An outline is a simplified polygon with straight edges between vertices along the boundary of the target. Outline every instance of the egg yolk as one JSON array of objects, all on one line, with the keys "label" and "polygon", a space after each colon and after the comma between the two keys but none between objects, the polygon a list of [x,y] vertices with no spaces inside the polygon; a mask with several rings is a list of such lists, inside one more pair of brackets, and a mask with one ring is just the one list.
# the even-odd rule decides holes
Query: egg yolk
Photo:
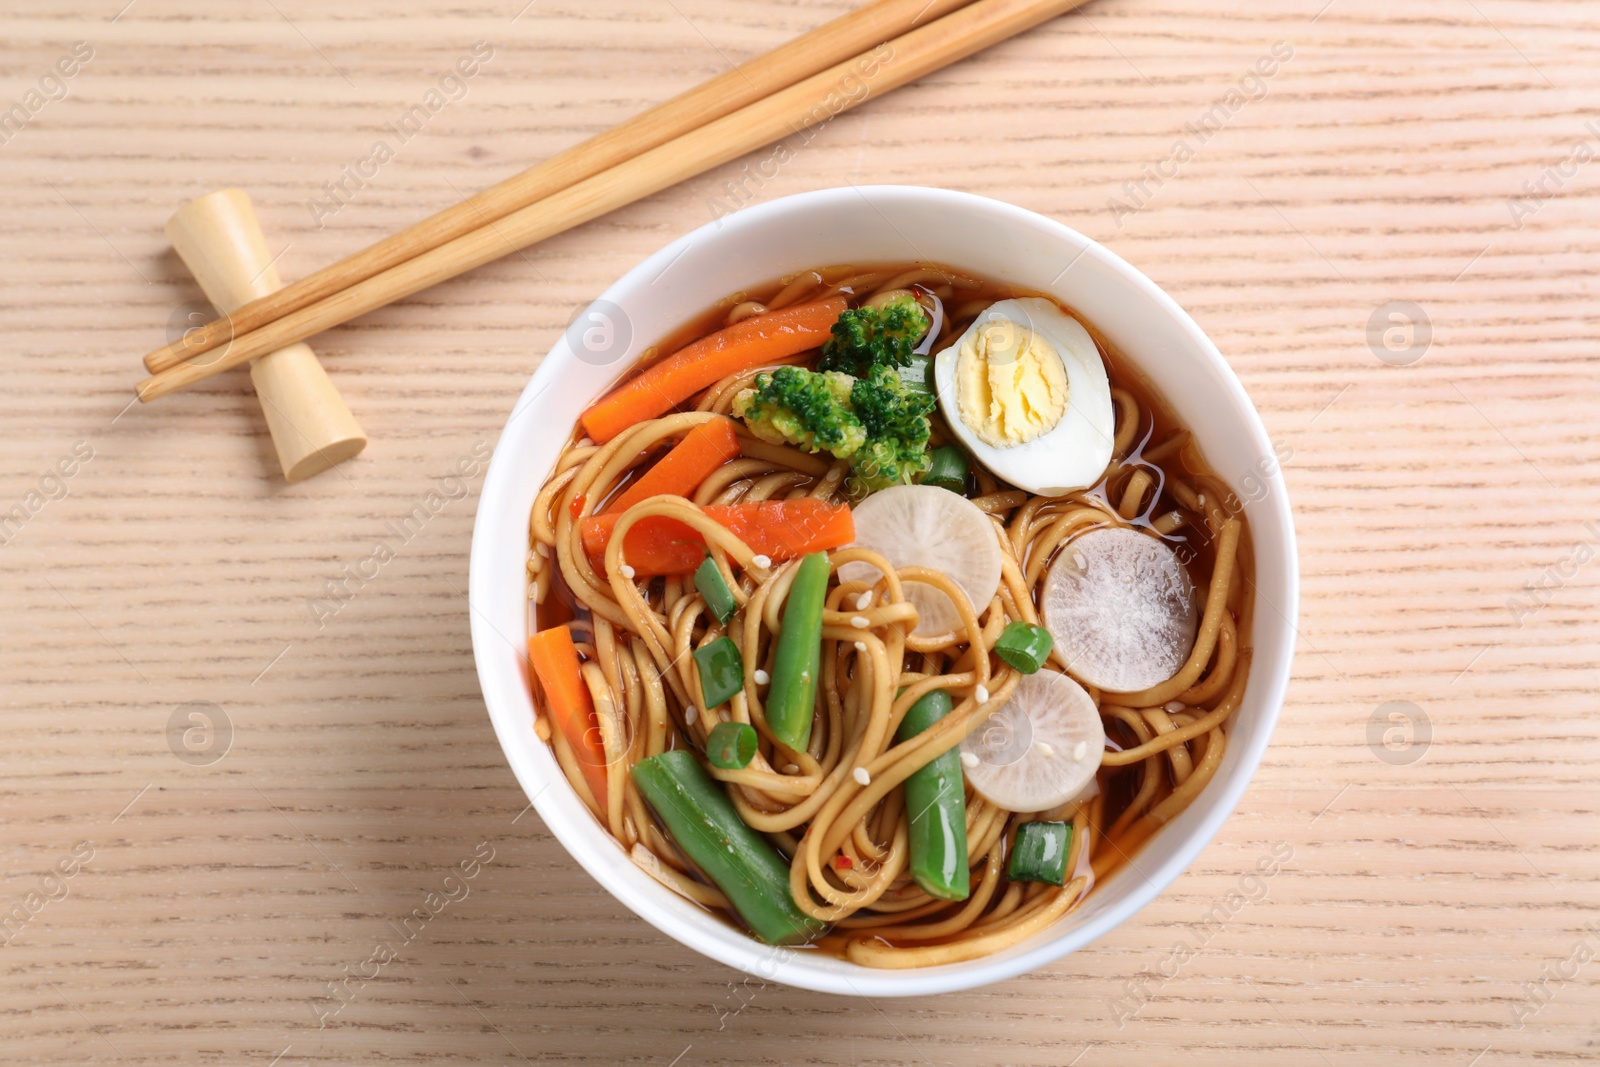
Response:
[{"label": "egg yolk", "polygon": [[1045,337],[1023,324],[999,318],[985,323],[961,341],[956,360],[958,415],[980,440],[996,448],[1007,448],[1026,443],[1051,430],[1061,421],[1068,407],[1069,385],[1061,356]]}]

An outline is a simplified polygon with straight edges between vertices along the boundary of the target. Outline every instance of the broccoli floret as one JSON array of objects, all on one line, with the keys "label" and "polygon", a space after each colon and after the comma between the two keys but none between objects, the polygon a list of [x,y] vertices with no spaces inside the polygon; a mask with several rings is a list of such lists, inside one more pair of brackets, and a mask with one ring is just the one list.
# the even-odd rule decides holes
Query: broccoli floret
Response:
[{"label": "broccoli floret", "polygon": [[936,405],[935,397],[909,389],[895,371],[879,365],[864,378],[857,379],[851,389],[851,406],[867,432],[866,444],[850,457],[854,473],[870,491],[898,484],[908,484],[930,468],[929,444],[930,426],[928,416]]},{"label": "broccoli floret", "polygon": [[863,379],[873,367],[899,368],[909,365],[913,349],[926,332],[928,324],[921,307],[910,293],[906,292],[877,307],[864,307],[845,310],[831,327],[831,337],[823,345],[818,367],[821,371],[838,371]]},{"label": "broccoli floret", "polygon": [[866,440],[867,432],[851,408],[852,377],[839,373],[818,373],[786,365],[769,374],[757,374],[752,387],[741,391],[734,400],[733,413],[744,420],[754,435],[774,443],[794,445],[809,452],[825,450],[840,458],[850,458]]},{"label": "broccoli floret", "polygon": [[929,468],[929,414],[937,403],[932,396],[910,390],[890,367],[875,367],[862,379],[837,372],[815,372],[788,365],[756,376],[752,386],[738,393],[731,409],[763,440],[792,445],[810,452],[826,451],[851,463],[854,478],[865,492],[910,482]]}]

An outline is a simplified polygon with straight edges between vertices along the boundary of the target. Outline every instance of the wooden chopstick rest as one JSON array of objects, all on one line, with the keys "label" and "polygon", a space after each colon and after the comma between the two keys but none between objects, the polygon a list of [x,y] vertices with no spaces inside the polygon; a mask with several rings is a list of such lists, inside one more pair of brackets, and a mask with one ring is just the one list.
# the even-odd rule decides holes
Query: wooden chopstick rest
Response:
[{"label": "wooden chopstick rest", "polygon": [[[310,347],[300,341],[253,359],[250,373],[286,480],[292,483],[309,478],[361,452],[368,440]],[[164,231],[212,304],[226,317],[237,308],[282,287],[248,194],[240,189],[227,189],[202,196],[181,207],[169,220]],[[226,348],[198,357],[199,362],[226,354]]]}]

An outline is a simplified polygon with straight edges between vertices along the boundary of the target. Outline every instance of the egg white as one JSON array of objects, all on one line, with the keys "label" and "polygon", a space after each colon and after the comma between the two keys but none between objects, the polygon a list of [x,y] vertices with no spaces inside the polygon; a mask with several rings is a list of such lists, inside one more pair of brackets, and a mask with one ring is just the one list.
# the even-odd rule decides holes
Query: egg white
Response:
[{"label": "egg white", "polygon": [[[963,334],[934,358],[935,385],[939,403],[951,430],[977,461],[999,478],[1023,490],[1040,495],[1055,496],[1094,485],[1111,459],[1115,420],[1108,378],[1094,341],[1084,326],[1042,297],[998,301],[981,313]],[[956,377],[957,355],[961,345],[986,323],[1006,320],[1030,327],[1051,344],[1062,359],[1069,387],[1068,408],[1058,425],[1031,441],[999,449],[985,442],[961,420]]]}]

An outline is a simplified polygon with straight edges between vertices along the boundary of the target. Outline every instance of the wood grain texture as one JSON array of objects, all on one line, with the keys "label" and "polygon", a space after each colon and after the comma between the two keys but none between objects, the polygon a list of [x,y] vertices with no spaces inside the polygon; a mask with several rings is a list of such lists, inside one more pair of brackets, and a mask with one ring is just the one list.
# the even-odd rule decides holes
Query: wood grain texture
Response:
[{"label": "wood grain texture", "polygon": [[[201,298],[160,232],[175,206],[235,183],[251,192],[284,277],[297,277],[845,10],[846,3],[685,0],[488,2],[267,2],[9,0],[0,14],[0,111],[25,96],[82,39],[94,57],[0,147],[0,519],[0,691],[5,703],[0,910],[38,908],[0,935],[0,1060],[35,1063],[1073,1064],[1478,1064],[1594,1062],[1600,1046],[1599,884],[1596,661],[1600,479],[1596,448],[1600,162],[1576,159],[1575,145],[1600,153],[1600,12],[1574,0],[1270,0],[1244,11],[1209,0],[1105,0],[837,119],[776,175],[737,194],[753,201],[844,183],[909,181],[990,194],[1058,218],[1111,245],[1187,307],[1232,362],[1280,446],[1301,537],[1304,599],[1294,679],[1276,740],[1240,809],[1191,871],[1133,921],[1062,963],[989,989],[910,1002],[859,1002],[754,984],[662,938],[596,887],[526,808],[489,728],[472,668],[465,599],[468,540],[480,477],[445,479],[495,437],[516,393],[575,310],[641,257],[708,218],[743,178],[738,162],[317,338],[315,346],[373,443],[337,470],[292,488],[280,482],[257,403],[237,372],[152,408],[129,407],[140,361]],[[481,73],[319,228],[309,206],[479,39],[495,49]],[[322,1028],[316,1002],[483,843],[494,859]],[[1413,301],[1431,322],[1431,347],[1405,368],[1376,358],[1367,323],[1386,301]],[[312,603],[419,505],[426,517],[377,575],[320,625]],[[231,747],[216,762],[183,763],[169,746],[168,722],[188,701],[232,723]],[[1281,40],[1294,55],[1174,170],[1173,147]],[[1394,700],[1426,713],[1432,741],[1377,757],[1368,720]],[[1261,888],[1240,878],[1280,842],[1294,854]],[[1220,925],[1206,918],[1234,890],[1256,897]]]}]

